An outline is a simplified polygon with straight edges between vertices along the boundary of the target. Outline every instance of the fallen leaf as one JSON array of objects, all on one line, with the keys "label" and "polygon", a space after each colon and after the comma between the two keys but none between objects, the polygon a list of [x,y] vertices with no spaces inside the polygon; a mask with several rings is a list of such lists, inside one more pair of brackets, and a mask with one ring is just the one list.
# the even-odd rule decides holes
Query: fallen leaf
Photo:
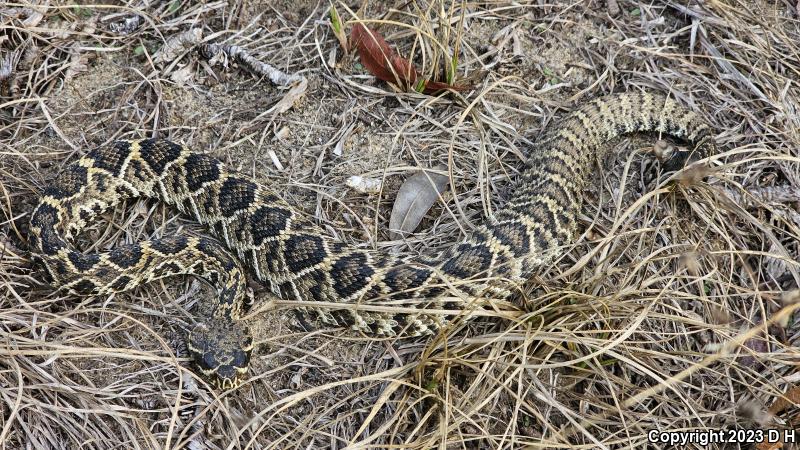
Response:
[{"label": "fallen leaf", "polygon": [[384,81],[392,82],[406,88],[411,87],[416,84],[418,73],[413,65],[408,60],[401,57],[392,49],[381,35],[376,31],[357,23],[353,27],[351,34],[354,47],[358,49],[361,62],[367,70],[378,78]]},{"label": "fallen leaf", "polygon": [[295,82],[289,90],[273,107],[266,111],[266,113],[272,113],[279,114],[288,110],[303,97],[307,89],[308,85],[308,80],[304,77],[299,80],[300,81]]},{"label": "fallen leaf", "polygon": [[438,172],[446,169],[438,166],[437,171],[423,170],[407,179],[400,188],[391,213],[389,224],[390,238],[395,239],[401,238],[405,235],[414,231],[432,206],[449,187],[449,177]]},{"label": "fallen leaf", "polygon": [[[800,386],[794,386],[782,396],[776,399],[774,403],[768,409],[769,414],[775,416],[779,415],[786,410],[800,405]],[[758,450],[775,450],[784,448],[784,444],[788,444],[790,442],[784,442],[782,438],[779,442],[763,442],[759,443],[754,447]],[[790,419],[789,426],[796,427],[800,424],[800,422],[795,422]]]},{"label": "fallen leaf", "polygon": [[[781,308],[791,307],[795,304],[800,303],[800,289],[794,289],[792,290],[784,291],[781,295],[780,302],[781,300]],[[775,324],[783,329],[788,328],[793,315],[791,314],[786,314],[779,319]]]},{"label": "fallen leaf", "polygon": [[377,31],[364,26],[363,24],[358,23],[353,26],[351,33],[352,46],[358,50],[361,63],[368,71],[381,80],[394,83],[404,89],[412,89],[427,94],[431,94],[450,89],[460,91],[471,89],[475,84],[471,83],[473,77],[466,78],[458,82],[450,83],[421,79],[420,75],[413,63],[397,54]]},{"label": "fallen leaf", "polygon": [[781,442],[772,443],[768,442],[763,442],[756,444],[755,449],[758,450],[778,450],[783,448],[783,443]]},{"label": "fallen leaf", "polygon": [[346,143],[353,133],[356,128],[356,123],[351,123],[346,129],[336,144],[333,150],[333,154],[337,156],[342,156],[344,149]]},{"label": "fallen leaf", "polygon": [[800,406],[800,386],[794,386],[782,396],[777,399],[770,407],[768,410],[770,414],[777,415],[792,407]]},{"label": "fallen leaf", "polygon": [[521,35],[519,30],[515,29],[512,34],[512,55],[517,58],[522,58],[526,55],[523,48]]}]

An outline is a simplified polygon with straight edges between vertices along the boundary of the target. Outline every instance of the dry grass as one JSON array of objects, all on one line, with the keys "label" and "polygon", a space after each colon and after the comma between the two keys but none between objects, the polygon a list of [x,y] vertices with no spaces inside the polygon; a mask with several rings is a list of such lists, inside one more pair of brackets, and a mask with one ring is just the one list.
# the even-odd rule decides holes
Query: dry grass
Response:
[{"label": "dry grass", "polygon": [[[800,25],[797,2],[705,2],[705,6],[618,0],[619,15],[609,16],[606,2],[397,2],[395,10],[375,1],[358,11],[406,54],[413,53],[425,74],[441,74],[442,62],[458,54],[458,74],[490,71],[476,90],[457,97],[398,93],[374,79],[341,51],[327,24],[327,1],[208,2],[131,1],[126,6],[69,6],[57,1],[30,9],[20,3],[0,7],[0,47],[14,74],[0,79],[0,437],[3,448],[447,448],[643,448],[649,430],[798,427],[798,407],[770,417],[768,407],[799,381],[797,306],[800,168]],[[721,149],[705,182],[684,171],[672,181],[657,177],[643,155],[655,139],[641,136],[619,141],[615,169],[598,170],[598,188],[587,193],[580,237],[553,266],[535,276],[518,310],[491,313],[429,341],[367,339],[339,330],[302,332],[288,326],[288,301],[252,320],[260,341],[252,379],[235,392],[208,390],[174,355],[168,339],[193,321],[189,311],[209,293],[189,279],[154,284],[111,298],[81,299],[55,294],[29,260],[25,224],[40,190],[81,153],[118,137],[165,135],[218,156],[274,188],[340,238],[357,245],[407,253],[442,248],[501,206],[530,141],[576,103],[625,88],[668,92],[703,115],[717,130]],[[170,64],[153,64],[153,54],[169,37],[198,26],[208,42],[237,44],[285,71],[304,75],[311,81],[305,99],[280,115],[263,114],[285,92],[234,67],[214,66],[189,50]],[[404,241],[391,241],[386,226],[395,190],[415,167],[449,163],[454,190],[430,213],[417,234]],[[88,229],[83,248],[101,248],[195,226],[161,205],[139,202]],[[386,177],[382,196],[355,194],[343,182],[351,175]],[[336,5],[346,21],[360,3]]]}]

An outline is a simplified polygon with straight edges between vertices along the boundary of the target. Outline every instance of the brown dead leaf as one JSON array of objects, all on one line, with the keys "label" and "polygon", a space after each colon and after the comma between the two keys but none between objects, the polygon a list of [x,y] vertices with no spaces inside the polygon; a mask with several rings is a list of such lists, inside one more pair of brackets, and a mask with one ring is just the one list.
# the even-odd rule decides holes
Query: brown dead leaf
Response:
[{"label": "brown dead leaf", "polygon": [[279,114],[288,110],[304,96],[308,86],[308,81],[304,76],[301,79],[294,83],[287,93],[271,108],[266,113],[271,113]]},{"label": "brown dead leaf", "polygon": [[800,406],[800,386],[794,386],[782,396],[777,399],[770,407],[768,411],[773,415],[777,415],[785,410],[795,406]]},{"label": "brown dead leaf", "polygon": [[[776,416],[788,409],[795,407],[800,406],[800,386],[794,386],[782,396],[776,399],[774,403],[768,409],[769,414]],[[786,443],[782,439],[777,442],[761,442],[754,447],[758,450],[775,450],[782,449]],[[788,426],[797,427],[800,423],[800,422],[794,422],[791,418]]]},{"label": "brown dead leaf", "polygon": [[[437,172],[423,170],[407,179],[400,188],[391,213],[389,225],[391,239],[398,239],[415,230],[425,215],[440,196],[449,186],[449,176]],[[438,170],[445,170],[439,166]]]},{"label": "brown dead leaf", "polygon": [[368,71],[381,80],[394,83],[404,89],[412,89],[427,94],[431,94],[450,89],[461,91],[470,89],[474,86],[471,82],[472,78],[451,84],[443,82],[421,79],[419,73],[413,63],[397,54],[393,49],[378,32],[357,22],[353,27],[351,34],[352,47],[358,50],[361,62]]},{"label": "brown dead leaf", "polygon": [[353,26],[351,33],[353,46],[358,49],[361,62],[367,70],[379,79],[397,84],[403,87],[412,87],[416,84],[418,73],[413,65],[408,60],[401,57],[392,49],[381,35],[376,31],[358,23]]}]

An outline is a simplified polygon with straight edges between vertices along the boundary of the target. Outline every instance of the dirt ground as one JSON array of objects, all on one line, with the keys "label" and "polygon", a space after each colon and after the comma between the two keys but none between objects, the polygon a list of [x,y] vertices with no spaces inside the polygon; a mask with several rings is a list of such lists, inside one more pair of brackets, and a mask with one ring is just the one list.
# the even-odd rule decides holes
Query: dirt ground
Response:
[{"label": "dirt ground", "polygon": [[[793,0],[762,2],[519,1],[459,2],[334,2],[348,32],[359,18],[378,31],[427,77],[441,77],[436,51],[458,52],[457,73],[462,78],[485,70],[471,90],[433,95],[405,92],[372,76],[353,52],[344,53],[331,27],[328,1],[131,1],[127,3],[78,5],[52,2],[0,4],[0,443],[10,448],[645,448],[649,431],[800,429],[798,286],[800,282],[800,5]],[[501,208],[539,135],[576,106],[607,93],[637,90],[664,92],[700,114],[713,128],[720,151],[700,170],[661,175],[649,154],[659,136],[637,135],[611,142],[616,155],[597,162],[596,183],[586,192],[578,239],[551,265],[536,273],[512,311],[499,310],[426,339],[374,339],[341,329],[305,330],[298,326],[288,303],[256,288],[256,313],[247,320],[258,342],[249,380],[233,391],[214,390],[193,374],[187,358],[176,358],[172,341],[195,322],[195,309],[207,308],[212,290],[190,277],[175,277],[105,298],[81,298],[54,291],[31,260],[26,224],[42,190],[83,153],[118,138],[166,137],[217,157],[281,195],[336,238],[355,246],[405,254],[429,254],[447,247]],[[202,228],[160,203],[137,201],[107,213],[76,241],[79,248],[100,250],[185,229],[203,233]],[[448,167],[451,186],[411,236],[393,240],[387,223],[399,188],[418,168]],[[308,88],[288,111],[268,112],[290,92],[239,64],[206,58],[198,45],[187,45],[165,61],[158,59],[168,42],[192,29],[201,30],[203,43],[234,44],[284,73],[307,78]],[[356,192],[346,182],[355,175],[383,180],[380,194]],[[753,448],[751,443],[718,443],[686,448]],[[758,449],[798,448],[798,443],[762,443]]]}]

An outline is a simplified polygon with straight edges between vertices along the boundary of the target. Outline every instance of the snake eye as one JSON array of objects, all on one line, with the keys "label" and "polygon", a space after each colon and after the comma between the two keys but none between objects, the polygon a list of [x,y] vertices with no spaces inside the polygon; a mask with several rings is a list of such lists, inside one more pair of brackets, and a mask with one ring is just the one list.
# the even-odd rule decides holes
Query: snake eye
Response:
[{"label": "snake eye", "polygon": [[234,353],[231,365],[238,368],[247,368],[250,359],[250,355],[248,351],[238,350]]},{"label": "snake eye", "polygon": [[200,362],[200,366],[204,369],[215,369],[219,364],[216,358],[212,352],[204,353]]}]

